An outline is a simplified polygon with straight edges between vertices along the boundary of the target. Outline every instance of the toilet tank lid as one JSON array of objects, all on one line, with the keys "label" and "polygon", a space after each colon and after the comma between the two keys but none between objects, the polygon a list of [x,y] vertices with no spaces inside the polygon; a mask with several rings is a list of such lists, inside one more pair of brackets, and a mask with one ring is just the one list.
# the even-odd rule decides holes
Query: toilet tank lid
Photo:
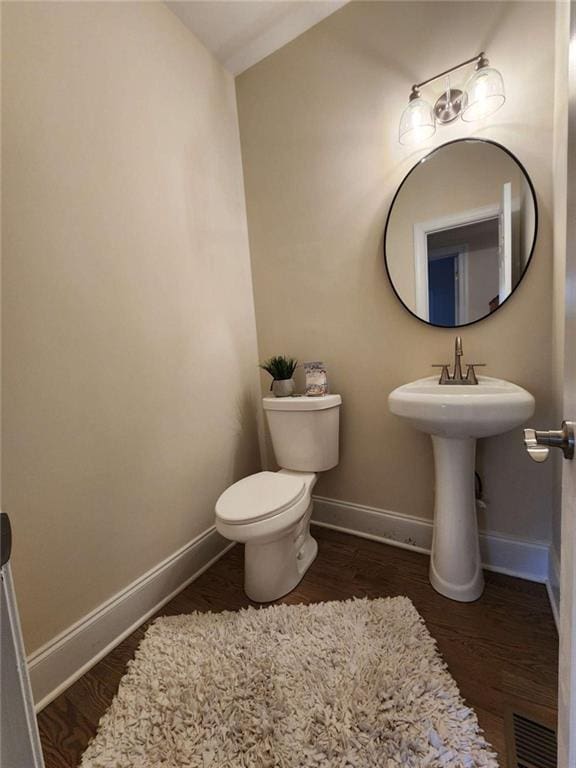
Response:
[{"label": "toilet tank lid", "polygon": [[336,394],[329,394],[321,396],[303,396],[303,395],[291,397],[263,397],[263,406],[265,410],[296,411],[321,410],[336,407],[341,405],[342,399],[340,395]]}]

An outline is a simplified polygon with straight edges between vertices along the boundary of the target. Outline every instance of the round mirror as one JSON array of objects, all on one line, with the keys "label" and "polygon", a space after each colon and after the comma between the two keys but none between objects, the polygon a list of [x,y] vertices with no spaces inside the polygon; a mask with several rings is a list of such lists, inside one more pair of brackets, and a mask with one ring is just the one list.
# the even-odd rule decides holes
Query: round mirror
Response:
[{"label": "round mirror", "polygon": [[504,303],[517,287],[529,265],[537,234],[537,206],[533,186],[523,166],[508,150],[494,142],[477,139],[463,139],[450,142],[434,150],[410,170],[397,191],[388,214],[384,238],[386,269],[395,292],[406,308],[423,322],[442,327],[457,327],[474,323],[492,313]]}]

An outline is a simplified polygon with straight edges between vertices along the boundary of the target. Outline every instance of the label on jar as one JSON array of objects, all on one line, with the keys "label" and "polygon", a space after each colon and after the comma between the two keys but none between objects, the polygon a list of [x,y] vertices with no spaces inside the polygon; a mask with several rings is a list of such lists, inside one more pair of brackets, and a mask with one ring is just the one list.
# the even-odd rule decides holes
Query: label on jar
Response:
[{"label": "label on jar", "polygon": [[322,396],[328,394],[328,386],[326,366],[321,361],[314,361],[310,362],[304,362],[304,366],[306,382],[306,396]]}]

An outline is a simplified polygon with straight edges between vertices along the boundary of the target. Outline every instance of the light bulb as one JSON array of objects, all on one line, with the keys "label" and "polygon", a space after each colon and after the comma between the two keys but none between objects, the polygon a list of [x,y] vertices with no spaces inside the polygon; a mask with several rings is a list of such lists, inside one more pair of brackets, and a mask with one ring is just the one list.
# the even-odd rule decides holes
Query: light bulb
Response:
[{"label": "light bulb", "polygon": [[500,73],[495,69],[488,66],[488,60],[484,57],[478,62],[477,69],[468,82],[465,90],[464,105],[462,113],[462,120],[469,122],[483,118],[496,112],[505,102],[505,93],[503,79]]}]

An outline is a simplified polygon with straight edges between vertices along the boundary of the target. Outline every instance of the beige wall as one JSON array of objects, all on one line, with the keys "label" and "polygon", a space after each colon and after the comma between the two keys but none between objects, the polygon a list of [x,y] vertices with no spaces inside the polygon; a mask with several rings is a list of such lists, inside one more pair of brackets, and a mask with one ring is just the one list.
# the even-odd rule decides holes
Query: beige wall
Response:
[{"label": "beige wall", "polygon": [[15,536],[13,565],[27,648],[33,650],[212,525],[214,500],[232,480],[259,468],[254,414],[258,391],[256,342],[234,86],[233,80],[162,3],[45,3],[11,3],[4,6],[3,45],[4,395],[4,508],[11,514]]},{"label": "beige wall", "polygon": [[[432,516],[433,472],[430,440],[387,412],[387,394],[397,385],[431,373],[430,364],[451,359],[455,332],[427,327],[409,315],[394,296],[383,266],[382,237],[388,206],[405,173],[433,146],[467,134],[493,139],[510,148],[531,174],[539,200],[540,228],[534,260],[520,289],[498,313],[462,332],[466,358],[488,362],[486,373],[516,381],[534,393],[538,406],[532,424],[547,424],[553,404],[550,384],[552,139],[554,5],[547,3],[429,3],[357,2],[349,5],[237,78],[237,87],[260,357],[281,352],[327,362],[333,391],[343,394],[341,464],[321,478],[316,490],[320,495],[426,517]],[[412,84],[482,49],[503,74],[507,89],[506,106],[484,122],[440,128],[433,141],[410,152],[397,143],[398,122]],[[484,478],[488,508],[480,523],[486,528],[527,538],[549,539],[551,468],[531,462],[524,451],[520,431],[481,442],[478,466]]]}]

